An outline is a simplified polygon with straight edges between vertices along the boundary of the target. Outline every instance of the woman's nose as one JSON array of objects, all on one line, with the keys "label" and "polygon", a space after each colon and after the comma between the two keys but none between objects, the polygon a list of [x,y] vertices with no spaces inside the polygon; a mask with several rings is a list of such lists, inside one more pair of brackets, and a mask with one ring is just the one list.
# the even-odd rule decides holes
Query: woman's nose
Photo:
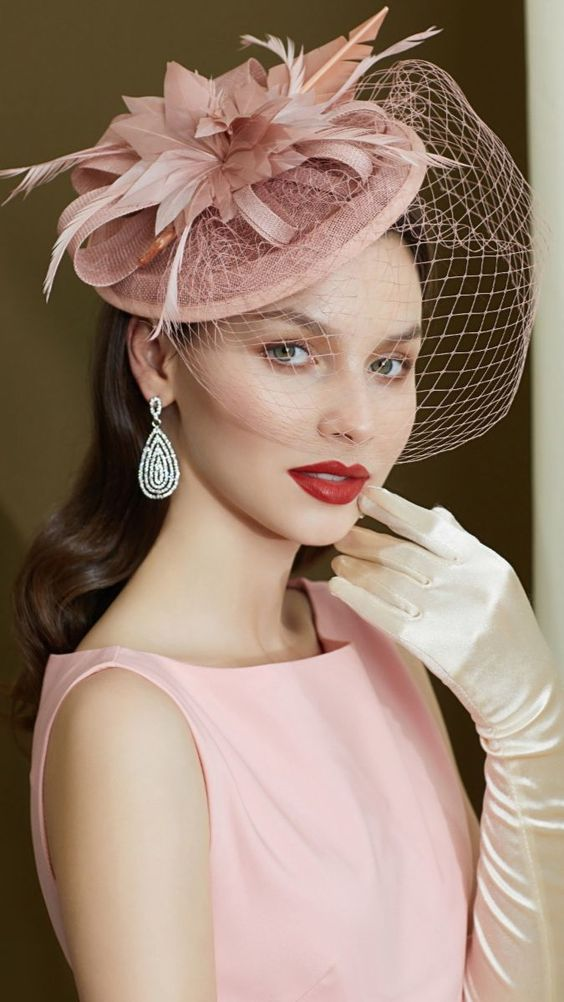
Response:
[{"label": "woman's nose", "polygon": [[323,410],[318,425],[319,433],[326,437],[343,436],[359,444],[370,440],[375,434],[377,417],[374,396],[374,389],[367,385],[365,374],[349,373],[340,373],[338,378],[335,378],[329,400]]}]

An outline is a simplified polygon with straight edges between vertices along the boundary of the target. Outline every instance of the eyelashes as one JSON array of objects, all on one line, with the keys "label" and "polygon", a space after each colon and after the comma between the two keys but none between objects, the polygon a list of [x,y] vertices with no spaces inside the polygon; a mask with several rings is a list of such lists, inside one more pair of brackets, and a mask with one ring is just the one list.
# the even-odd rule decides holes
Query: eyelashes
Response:
[{"label": "eyelashes", "polygon": [[[278,350],[287,351],[291,349],[299,349],[306,353],[307,357],[311,358],[309,351],[304,343],[292,341],[279,341],[263,345],[260,353],[262,357],[274,363],[279,367],[293,370],[309,368],[308,363],[296,364],[295,358],[281,358],[273,357],[269,352]],[[380,375],[374,368],[373,373],[390,382],[401,380],[405,378],[414,365],[413,361],[407,356],[380,356],[376,361],[395,362],[401,364],[401,370],[399,374],[391,376],[386,373]]]}]

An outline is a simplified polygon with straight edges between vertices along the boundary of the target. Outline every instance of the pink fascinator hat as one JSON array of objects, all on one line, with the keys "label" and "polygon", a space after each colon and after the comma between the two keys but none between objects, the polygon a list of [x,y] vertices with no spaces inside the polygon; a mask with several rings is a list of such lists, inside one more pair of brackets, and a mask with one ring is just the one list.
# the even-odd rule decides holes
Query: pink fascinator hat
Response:
[{"label": "pink fascinator hat", "polygon": [[116,116],[95,146],[31,167],[0,171],[0,176],[26,175],[6,201],[72,168],[71,181],[78,195],[60,215],[57,241],[43,288],[48,298],[65,249],[70,253],[77,275],[111,304],[132,313],[169,320],[194,321],[214,319],[254,309],[290,293],[344,261],[382,234],[410,203],[422,183],[427,164],[449,162],[425,151],[422,141],[411,127],[386,115],[376,103],[351,99],[351,88],[377,61],[414,46],[437,33],[435,27],[406,39],[377,55],[369,54],[388,11],[387,7],[348,34],[305,54],[269,35],[266,42],[249,35],[242,36],[243,45],[260,44],[282,59],[268,71],[253,57],[213,80],[171,61],[167,64],[162,97],[123,98],[129,113]]},{"label": "pink fascinator hat", "polygon": [[[423,60],[403,59],[387,67],[377,65],[433,37],[440,29],[432,27],[375,53],[371,52],[389,10],[385,8],[347,33],[306,53],[290,39],[242,35],[242,45],[262,47],[279,60],[269,70],[253,57],[211,80],[174,62],[167,63],[162,96],[123,97],[128,112],[116,115],[95,145],[41,164],[0,171],[0,177],[23,176],[6,201],[68,171],[77,196],[62,212],[43,290],[48,298],[65,250],[70,254],[76,274],[112,306],[154,322],[151,338],[163,332],[174,339],[185,325],[206,325],[225,341],[228,318],[252,315],[331,274],[392,228],[407,240],[421,269],[425,341],[419,358],[417,423],[399,462],[414,461],[455,446],[483,432],[507,412],[522,373],[537,300],[539,254],[543,240],[530,188],[502,142],[478,116],[454,80],[438,66]],[[185,362],[201,377],[194,340]],[[396,319],[400,319],[402,290],[398,292]]]}]

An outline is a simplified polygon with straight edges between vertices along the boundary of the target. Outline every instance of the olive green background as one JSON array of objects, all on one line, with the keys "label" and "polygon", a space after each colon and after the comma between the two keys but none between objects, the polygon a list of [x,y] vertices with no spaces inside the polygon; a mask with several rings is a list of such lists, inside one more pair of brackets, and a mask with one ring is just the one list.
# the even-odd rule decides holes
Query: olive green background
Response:
[{"label": "olive green background", "polygon": [[[94,144],[113,116],[126,110],[120,95],[160,94],[167,60],[175,60],[206,75],[215,75],[253,55],[271,65],[269,54],[260,49],[238,50],[240,33],[288,35],[307,50],[349,30],[376,12],[380,5],[358,0],[338,3],[316,0],[275,5],[247,0],[201,4],[164,0],[157,4],[125,0],[85,4],[61,0],[0,7],[0,168],[38,163]],[[8,590],[32,530],[66,490],[84,448],[89,426],[85,368],[100,299],[76,278],[66,255],[47,305],[41,291],[61,210],[75,196],[66,173],[23,199],[19,197],[0,209],[0,275],[2,362],[1,570],[0,647],[2,679],[12,676],[17,668],[9,621]],[[468,530],[509,559],[531,596],[530,410],[529,362],[510,414],[483,437],[433,459],[395,468],[387,486],[428,508],[437,502],[450,509]],[[411,53],[437,62],[453,74],[477,110],[506,143],[523,171],[527,173],[523,10],[520,0],[475,0],[472,4],[445,0],[395,0],[382,32],[380,48],[435,24],[445,31]],[[1,733],[2,865],[0,993],[14,1002],[77,999],[72,977],[51,929],[35,873],[29,827],[27,764],[7,734]],[[432,677],[446,717],[463,777],[479,815],[483,790],[483,755],[470,717],[448,690]],[[18,181],[0,180],[0,201]],[[315,571],[315,577],[330,577],[329,566]]]}]

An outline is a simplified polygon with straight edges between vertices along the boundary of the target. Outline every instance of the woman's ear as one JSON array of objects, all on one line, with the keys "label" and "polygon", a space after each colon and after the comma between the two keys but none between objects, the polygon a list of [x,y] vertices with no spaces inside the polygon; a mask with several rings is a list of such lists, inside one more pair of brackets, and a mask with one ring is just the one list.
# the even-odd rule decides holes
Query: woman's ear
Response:
[{"label": "woman's ear", "polygon": [[127,349],[132,372],[144,397],[148,400],[156,394],[160,397],[164,408],[175,399],[173,380],[173,362],[176,357],[176,352],[168,337],[162,334],[150,341],[149,336],[153,328],[147,319],[131,315],[126,330]]}]

